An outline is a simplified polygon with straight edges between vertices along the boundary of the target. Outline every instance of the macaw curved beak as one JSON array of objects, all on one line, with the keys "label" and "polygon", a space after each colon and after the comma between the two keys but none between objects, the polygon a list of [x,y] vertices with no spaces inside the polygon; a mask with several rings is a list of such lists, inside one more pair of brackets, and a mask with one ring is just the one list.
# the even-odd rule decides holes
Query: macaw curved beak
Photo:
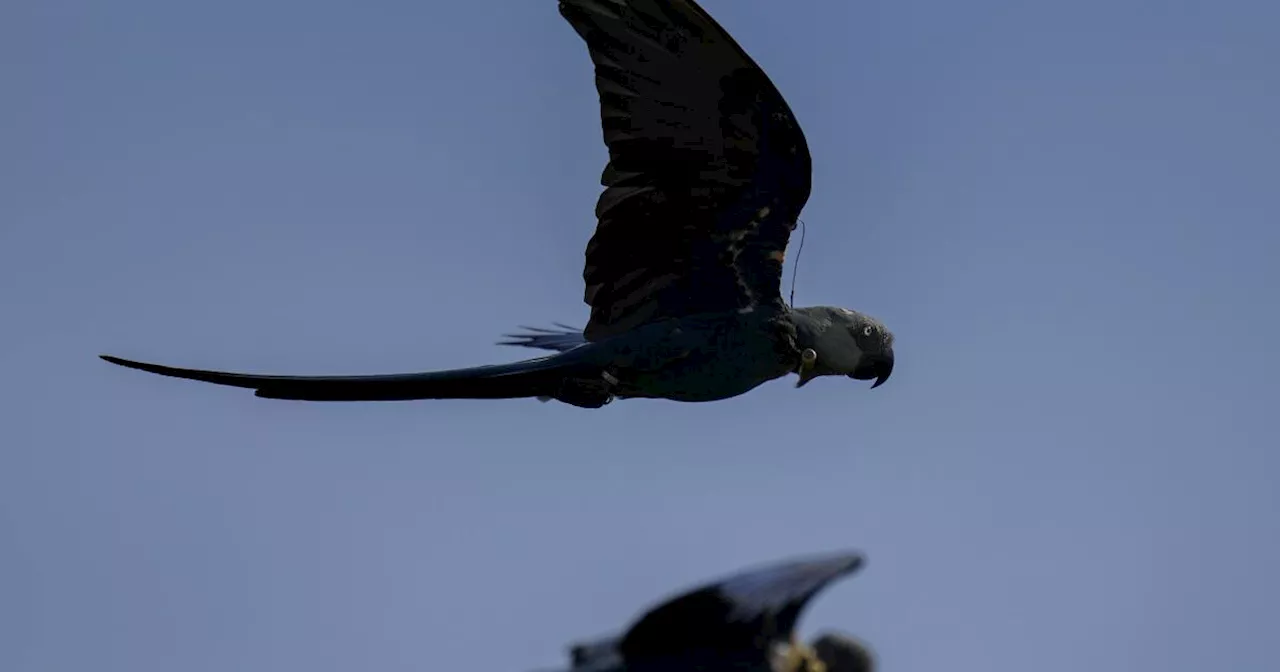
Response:
[{"label": "macaw curved beak", "polygon": [[859,380],[876,380],[870,389],[878,387],[884,383],[890,378],[894,365],[894,353],[890,347],[880,354],[868,357],[850,377]]}]

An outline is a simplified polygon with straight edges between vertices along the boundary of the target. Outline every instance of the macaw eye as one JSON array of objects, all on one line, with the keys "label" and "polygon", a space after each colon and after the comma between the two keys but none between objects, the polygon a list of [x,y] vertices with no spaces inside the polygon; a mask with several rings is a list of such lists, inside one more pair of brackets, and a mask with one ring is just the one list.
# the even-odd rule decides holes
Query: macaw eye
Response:
[{"label": "macaw eye", "polygon": [[862,332],[864,336],[869,337],[873,335],[874,331],[874,327],[868,325],[863,328]]}]

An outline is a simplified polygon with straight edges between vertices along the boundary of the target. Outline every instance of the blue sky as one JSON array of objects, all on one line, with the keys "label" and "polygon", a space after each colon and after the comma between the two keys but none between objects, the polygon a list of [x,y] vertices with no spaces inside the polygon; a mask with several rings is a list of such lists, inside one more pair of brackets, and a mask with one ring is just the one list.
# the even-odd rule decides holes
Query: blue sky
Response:
[{"label": "blue sky", "polygon": [[491,344],[516,324],[582,323],[581,264],[605,156],[587,52],[550,1],[398,2],[51,0],[0,9],[0,295],[6,314],[0,340],[0,668],[10,672],[528,670],[559,664],[569,641],[611,631],[666,593],[735,569],[786,556],[853,547],[869,554],[867,569],[815,601],[803,632],[838,626],[871,640],[887,670],[1253,672],[1272,671],[1280,552],[1276,409],[1280,179],[1280,7],[1263,1],[893,2],[706,0],[706,6],[765,68],[800,118],[815,157],[796,303],[847,305],[881,317],[897,334],[897,371],[883,388],[822,379],[798,391],[783,381],[714,405],[632,401],[593,411],[531,401],[311,404],[260,400],[245,392],[129,372],[97,361],[99,352],[182,365],[276,373],[386,373],[505,361],[529,354]]}]

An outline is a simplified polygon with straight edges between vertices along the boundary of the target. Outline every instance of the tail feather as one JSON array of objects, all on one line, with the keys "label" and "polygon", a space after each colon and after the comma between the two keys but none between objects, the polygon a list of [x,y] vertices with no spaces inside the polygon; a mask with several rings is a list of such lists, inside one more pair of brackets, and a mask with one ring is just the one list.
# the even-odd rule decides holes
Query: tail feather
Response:
[{"label": "tail feather", "polygon": [[165,366],[103,355],[102,359],[111,363],[156,374],[254,390],[256,396],[264,398],[315,401],[388,401],[430,399],[492,399],[555,396],[566,379],[591,373],[583,364],[555,355],[513,363],[419,373],[359,376],[289,376],[246,374]]},{"label": "tail feather", "polygon": [[562,352],[571,350],[587,343],[582,330],[559,323],[553,323],[559,329],[552,329],[523,326],[519,328],[531,333],[504,334],[504,338],[509,339],[496,343],[502,345],[525,347]]}]

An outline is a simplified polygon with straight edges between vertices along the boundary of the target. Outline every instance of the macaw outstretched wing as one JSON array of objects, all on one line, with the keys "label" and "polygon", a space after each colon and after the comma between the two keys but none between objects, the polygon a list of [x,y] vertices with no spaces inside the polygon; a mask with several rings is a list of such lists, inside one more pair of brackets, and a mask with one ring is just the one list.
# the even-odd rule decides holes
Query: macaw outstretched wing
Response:
[{"label": "macaw outstretched wing", "polygon": [[784,303],[779,290],[785,249],[811,188],[811,160],[805,138],[789,106],[763,71],[720,25],[693,0],[559,0],[560,13],[586,43],[594,66],[604,138],[610,156],[600,181],[605,188],[596,205],[597,227],[585,251],[584,298],[592,313],[584,331],[587,340],[598,341],[658,320]]}]

